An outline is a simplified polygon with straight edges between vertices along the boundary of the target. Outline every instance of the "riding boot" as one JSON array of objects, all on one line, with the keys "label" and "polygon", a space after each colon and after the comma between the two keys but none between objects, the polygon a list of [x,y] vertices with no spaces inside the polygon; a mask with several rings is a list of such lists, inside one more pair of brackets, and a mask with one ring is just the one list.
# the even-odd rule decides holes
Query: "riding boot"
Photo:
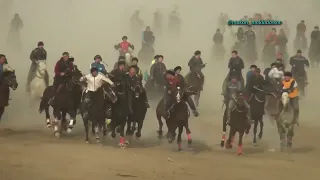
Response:
[{"label": "riding boot", "polygon": [[128,106],[129,114],[132,114],[133,113],[132,104],[133,99],[133,95],[132,91],[129,90],[128,93]]},{"label": "riding boot", "polygon": [[191,96],[187,97],[187,102],[191,109],[195,117],[199,116],[199,115],[198,111],[197,111],[194,103],[191,97],[189,97]]},{"label": "riding boot", "polygon": [[150,108],[150,106],[148,102],[148,99],[146,91],[143,89],[142,95],[145,101],[146,108]]}]

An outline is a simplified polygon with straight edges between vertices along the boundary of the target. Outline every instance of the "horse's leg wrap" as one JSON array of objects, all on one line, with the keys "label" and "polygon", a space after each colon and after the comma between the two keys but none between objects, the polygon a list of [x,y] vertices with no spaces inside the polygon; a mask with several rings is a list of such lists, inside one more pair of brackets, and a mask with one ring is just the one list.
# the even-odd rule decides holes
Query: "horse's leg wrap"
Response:
[{"label": "horse's leg wrap", "polygon": [[296,97],[291,99],[290,98],[290,103],[293,109],[293,123],[298,123],[299,113],[299,102],[298,97]]}]

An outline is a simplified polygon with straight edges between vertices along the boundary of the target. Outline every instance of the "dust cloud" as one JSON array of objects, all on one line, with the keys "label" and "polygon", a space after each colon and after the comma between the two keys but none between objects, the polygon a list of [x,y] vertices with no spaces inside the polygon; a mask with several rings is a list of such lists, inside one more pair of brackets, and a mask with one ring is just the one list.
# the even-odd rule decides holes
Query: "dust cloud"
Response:
[{"label": "dust cloud", "polygon": [[[25,92],[25,83],[30,63],[29,54],[39,41],[43,41],[48,54],[48,70],[52,78],[54,65],[64,51],[68,51],[75,58],[75,62],[83,72],[89,72],[88,67],[95,55],[100,54],[109,65],[109,70],[117,58],[118,53],[113,49],[113,45],[119,42],[123,35],[128,35],[130,40],[130,25],[129,20],[133,12],[138,9],[142,10],[140,15],[146,26],[152,26],[153,14],[157,9],[161,12],[163,20],[162,25],[163,32],[162,36],[156,38],[155,50],[157,54],[163,54],[167,65],[170,69],[177,65],[182,65],[184,74],[188,71],[187,62],[196,50],[202,50],[203,60],[209,64],[204,71],[206,78],[205,86],[200,105],[201,122],[209,123],[220,122],[222,114],[220,109],[222,101],[221,92],[221,84],[227,72],[227,62],[229,55],[227,55],[223,63],[218,63],[211,58],[212,37],[217,27],[217,19],[221,12],[227,13],[230,19],[239,19],[246,15],[250,16],[257,12],[263,13],[268,12],[278,17],[279,20],[287,20],[292,33],[295,34],[295,25],[304,18],[310,32],[316,24],[316,12],[312,3],[300,3],[294,4],[290,1],[258,1],[250,0],[236,1],[232,0],[214,1],[199,0],[195,2],[190,0],[178,0],[174,1],[164,0],[160,1],[140,0],[131,1],[127,0],[119,1],[96,0],[92,1],[82,0],[34,0],[30,1],[16,0],[12,1],[6,0],[1,0],[1,53],[6,54],[10,65],[16,69],[19,82],[19,89],[11,93],[11,100],[3,122],[9,126],[26,126],[43,125],[43,116],[37,115],[37,105],[29,101]],[[19,13],[24,24],[21,34],[22,52],[18,53],[7,47],[6,42],[10,21],[14,13]],[[308,89],[308,95],[301,103],[301,122],[307,121],[312,122],[316,118],[311,115],[315,110],[304,107],[309,104],[319,105],[319,97],[313,97],[316,93],[317,83],[312,75],[317,75],[316,70],[309,70],[311,83]],[[178,5],[182,23],[181,33],[178,41],[170,39],[167,29],[168,15],[173,10],[174,5]],[[226,41],[224,45],[228,54],[233,43],[228,32],[224,34]],[[136,55],[141,45],[141,41],[135,42],[130,41],[137,47],[133,54]],[[154,111],[150,110],[149,114],[152,118]],[[290,42],[288,46],[290,52],[292,46]],[[196,125],[199,129],[203,125]],[[286,10],[290,6],[290,11]],[[245,64],[247,69],[249,64]]]}]

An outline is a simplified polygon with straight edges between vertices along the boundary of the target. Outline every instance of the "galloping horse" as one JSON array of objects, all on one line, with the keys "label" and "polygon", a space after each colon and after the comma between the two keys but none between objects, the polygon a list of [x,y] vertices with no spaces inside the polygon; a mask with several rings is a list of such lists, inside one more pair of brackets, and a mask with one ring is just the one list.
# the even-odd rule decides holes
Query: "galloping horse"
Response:
[{"label": "galloping horse", "polygon": [[[97,143],[101,143],[100,142],[102,131],[105,127],[106,111],[105,112],[106,104],[105,105],[106,101],[107,98],[110,102],[114,103],[117,101],[117,97],[115,93],[113,91],[109,84],[105,83],[104,83],[101,88],[99,88],[93,95],[92,93],[89,109],[88,108],[89,115],[87,118],[83,117],[84,125],[86,134],[85,139],[86,142],[89,143],[89,119],[92,123],[92,128],[94,129],[94,133],[96,137]],[[84,102],[87,99],[83,99]]]},{"label": "galloping horse", "polygon": [[44,91],[47,87],[45,80],[47,73],[46,61],[44,60],[40,60],[38,61],[37,62],[37,68],[35,74],[35,76],[32,81],[31,79],[30,86],[30,95],[31,99],[36,100],[40,100]]},{"label": "galloping horse", "polygon": [[194,70],[196,71],[192,71],[188,73],[185,77],[186,84],[190,87],[191,86],[197,89],[197,93],[194,96],[195,105],[198,107],[199,105],[200,96],[202,89],[203,91],[204,80],[204,76],[201,75],[201,69],[199,68],[197,69]]},{"label": "galloping horse", "polygon": [[280,137],[280,144],[281,150],[284,150],[284,148],[291,148],[292,146],[292,139],[294,135],[294,124],[295,126],[294,118],[290,117],[287,116],[289,112],[286,112],[285,108],[289,107],[290,101],[289,95],[287,92],[283,92],[281,97],[281,101],[279,101],[278,112],[275,118],[277,123],[278,132]]},{"label": "galloping horse", "polygon": [[[132,107],[133,113],[128,116],[127,127],[126,134],[129,135],[134,135],[132,134],[136,131],[135,136],[136,134],[136,136],[138,140],[141,136],[141,132],[145,118],[147,112],[146,99],[145,100],[146,94],[143,93],[146,93],[143,89],[141,82],[137,81],[136,81],[132,87],[131,90],[133,91],[132,96],[133,94]],[[136,123],[138,123],[138,127],[136,130]]]},{"label": "galloping horse", "polygon": [[154,54],[155,52],[152,44],[148,44],[144,43],[143,42],[141,50],[138,53],[138,58],[144,63],[149,63],[149,62],[154,56]]},{"label": "galloping horse", "polygon": [[[80,77],[82,77],[82,73],[77,68],[71,73],[70,77],[60,89],[55,98],[55,105],[53,106],[55,119],[51,122],[50,117],[49,109],[50,105],[48,104],[49,100],[53,97],[53,86],[49,86],[44,90],[39,107],[39,113],[43,113],[41,112],[45,110],[47,127],[49,128],[52,124],[54,127],[54,134],[56,137],[60,137],[60,133],[64,130],[60,127],[64,127],[70,134],[74,125],[76,121],[75,116],[76,118],[77,110],[81,100],[81,85],[79,81]],[[69,122],[69,126],[67,129],[66,115],[68,112],[71,118]]]},{"label": "galloping horse", "polygon": [[14,90],[16,90],[18,86],[17,79],[16,81],[16,76],[14,71],[4,71],[1,76],[0,81],[0,122],[2,117],[2,116],[5,110],[5,106],[6,108],[9,104],[8,103],[9,99],[10,91],[9,87],[13,89]]}]

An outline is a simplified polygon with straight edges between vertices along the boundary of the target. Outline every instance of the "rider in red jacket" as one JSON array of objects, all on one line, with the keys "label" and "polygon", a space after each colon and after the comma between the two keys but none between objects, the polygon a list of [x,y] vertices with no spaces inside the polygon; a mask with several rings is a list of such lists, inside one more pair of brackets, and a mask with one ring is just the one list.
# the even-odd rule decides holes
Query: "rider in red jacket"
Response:
[{"label": "rider in red jacket", "polygon": [[125,56],[126,53],[129,53],[129,49],[130,47],[133,51],[134,50],[134,46],[126,40],[128,40],[128,37],[127,36],[123,36],[122,38],[122,42],[121,42],[113,47],[117,50],[119,50],[120,54],[119,56]]}]

